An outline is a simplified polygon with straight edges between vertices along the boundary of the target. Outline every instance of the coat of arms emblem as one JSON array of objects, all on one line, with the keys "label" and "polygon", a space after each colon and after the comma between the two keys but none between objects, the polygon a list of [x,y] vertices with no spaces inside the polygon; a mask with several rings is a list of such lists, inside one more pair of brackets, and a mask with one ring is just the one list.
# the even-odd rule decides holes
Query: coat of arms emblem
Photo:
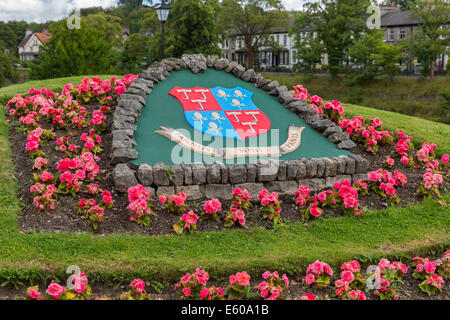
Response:
[{"label": "coat of arms emblem", "polygon": [[233,138],[242,141],[248,138],[263,134],[270,130],[271,124],[267,116],[253,103],[252,99],[253,93],[240,87],[228,88],[219,87],[211,88],[193,87],[195,88],[183,88],[176,86],[168,93],[179,101],[183,107],[186,119],[190,126],[206,134],[219,137],[228,138]]}]

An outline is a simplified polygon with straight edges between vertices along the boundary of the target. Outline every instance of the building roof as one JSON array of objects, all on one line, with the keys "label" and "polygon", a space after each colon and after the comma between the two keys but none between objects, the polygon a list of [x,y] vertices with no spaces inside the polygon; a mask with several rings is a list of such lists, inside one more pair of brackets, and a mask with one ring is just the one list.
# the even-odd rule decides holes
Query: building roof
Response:
[{"label": "building roof", "polygon": [[407,26],[412,26],[421,24],[421,20],[414,18],[412,18],[410,13],[406,11],[400,11],[398,12],[388,12],[382,15],[381,18],[381,27]]},{"label": "building roof", "polygon": [[20,43],[18,47],[23,47],[26,45],[33,35],[37,35],[36,36],[42,44],[43,45],[45,45],[48,40],[50,36],[49,35],[44,33],[40,33],[36,32],[37,33],[30,34],[23,39]]}]

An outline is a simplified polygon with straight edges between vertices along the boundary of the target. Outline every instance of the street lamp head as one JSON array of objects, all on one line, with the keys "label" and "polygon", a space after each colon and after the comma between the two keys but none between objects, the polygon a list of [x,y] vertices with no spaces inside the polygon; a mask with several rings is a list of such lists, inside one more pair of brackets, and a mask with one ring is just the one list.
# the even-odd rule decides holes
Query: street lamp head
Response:
[{"label": "street lamp head", "polygon": [[170,5],[167,0],[162,0],[161,3],[155,6],[155,9],[157,13],[159,21],[163,23],[167,21],[170,11]]}]

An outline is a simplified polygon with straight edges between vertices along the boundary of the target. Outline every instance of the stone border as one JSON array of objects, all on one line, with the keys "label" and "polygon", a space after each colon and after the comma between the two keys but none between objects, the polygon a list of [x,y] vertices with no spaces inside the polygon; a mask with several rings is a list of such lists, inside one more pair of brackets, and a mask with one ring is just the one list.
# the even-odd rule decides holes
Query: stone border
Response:
[{"label": "stone border", "polygon": [[298,185],[308,185],[314,192],[333,186],[334,182],[346,179],[354,181],[365,178],[369,168],[369,162],[359,155],[280,161],[274,166],[273,161],[259,160],[254,163],[225,165],[219,162],[212,164],[204,164],[198,163],[167,166],[162,162],[154,165],[142,164],[137,167],[128,161],[138,159],[138,153],[133,147],[137,144],[133,137],[140,114],[146,103],[146,96],[152,93],[154,84],[164,81],[172,71],[189,70],[194,73],[205,72],[209,67],[231,73],[242,80],[252,83],[272,96],[276,97],[283,106],[301,118],[304,122],[336,144],[338,148],[352,151],[357,146],[344,131],[335,123],[318,114],[304,102],[293,98],[287,86],[279,86],[279,82],[264,78],[252,69],[246,69],[241,65],[223,58],[219,59],[215,56],[204,57],[200,54],[184,54],[181,59],[167,58],[154,64],[140,74],[138,79],[121,95],[114,114],[112,126],[112,145],[111,162],[116,165],[112,174],[117,192],[125,192],[130,187],[139,183],[151,189],[156,195],[177,193],[183,190],[191,200],[216,197],[223,199],[230,199],[234,185],[248,189],[250,193],[258,192],[264,188],[284,194],[291,194],[298,189]]}]

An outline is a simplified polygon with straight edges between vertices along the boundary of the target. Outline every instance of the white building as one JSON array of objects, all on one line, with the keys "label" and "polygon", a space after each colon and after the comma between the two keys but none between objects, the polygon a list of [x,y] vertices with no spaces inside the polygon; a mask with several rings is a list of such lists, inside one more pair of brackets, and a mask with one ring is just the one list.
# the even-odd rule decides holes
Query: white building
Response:
[{"label": "white building", "polygon": [[40,51],[40,47],[45,45],[48,40],[50,36],[45,28],[42,33],[36,33],[38,32],[33,33],[31,29],[27,29],[25,37],[21,42],[18,47],[18,52],[20,60],[24,61],[28,61],[36,59],[39,55]]}]

